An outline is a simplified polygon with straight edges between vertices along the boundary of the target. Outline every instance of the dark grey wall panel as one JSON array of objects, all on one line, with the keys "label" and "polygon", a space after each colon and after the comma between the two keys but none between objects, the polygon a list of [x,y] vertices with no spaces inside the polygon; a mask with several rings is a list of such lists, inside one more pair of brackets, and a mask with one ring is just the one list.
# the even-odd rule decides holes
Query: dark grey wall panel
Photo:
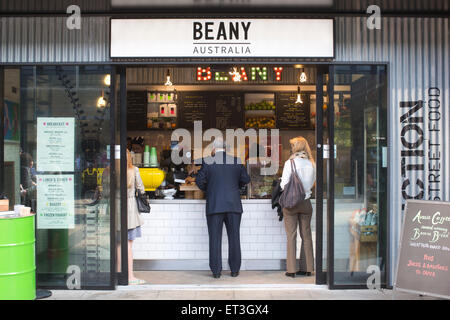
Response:
[{"label": "dark grey wall panel", "polygon": [[14,17],[12,18],[0,18],[0,63],[78,63],[105,62],[109,60],[109,18],[105,17],[82,17],[81,30],[69,30],[66,26],[66,17]]}]

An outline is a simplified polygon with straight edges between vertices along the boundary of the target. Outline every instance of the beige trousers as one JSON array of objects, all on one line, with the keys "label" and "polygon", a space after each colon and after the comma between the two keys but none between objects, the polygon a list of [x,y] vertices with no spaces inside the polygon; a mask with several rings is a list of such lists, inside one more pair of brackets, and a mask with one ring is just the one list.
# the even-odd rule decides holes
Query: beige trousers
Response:
[{"label": "beige trousers", "polygon": [[[283,216],[285,223],[285,227],[287,238],[287,272],[292,273],[299,271],[308,272],[314,272],[314,261],[312,237],[311,229],[312,207],[310,200],[309,199],[304,201],[296,207],[288,209],[283,207]],[[296,254],[297,234],[297,229],[299,226],[300,236],[302,240],[301,246],[299,270],[297,268]]]}]

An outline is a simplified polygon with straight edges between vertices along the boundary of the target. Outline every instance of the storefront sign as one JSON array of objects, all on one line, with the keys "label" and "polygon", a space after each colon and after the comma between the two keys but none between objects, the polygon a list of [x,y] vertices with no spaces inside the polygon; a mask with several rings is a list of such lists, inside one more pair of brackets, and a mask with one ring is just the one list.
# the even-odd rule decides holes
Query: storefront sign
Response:
[{"label": "storefront sign", "polygon": [[395,286],[398,290],[432,295],[442,297],[450,298],[450,274],[449,270],[450,264],[450,240],[449,236],[450,228],[450,203],[446,202],[437,202],[410,200],[407,203],[403,226],[399,261]]},{"label": "storefront sign", "polygon": [[37,229],[73,229],[75,221],[74,208],[74,175],[37,175]]},{"label": "storefront sign", "polygon": [[37,118],[37,172],[74,172],[74,157],[75,125],[74,118],[60,118],[58,117],[46,118]]},{"label": "storefront sign", "polygon": [[[233,67],[231,71],[225,67],[215,67],[214,70],[209,66],[207,67],[197,67],[196,73],[196,77],[197,81],[202,82],[207,82],[212,80],[212,74],[214,74],[214,80],[217,82],[241,82],[246,83],[250,81],[267,81],[269,71],[268,67],[261,67],[257,66],[251,67]],[[277,82],[281,81],[282,77],[283,67],[272,67],[270,71],[273,75],[272,82],[278,81]]]},{"label": "storefront sign", "polygon": [[400,136],[402,149],[401,150],[401,175],[403,180],[402,187],[402,197],[403,199],[402,210],[404,210],[406,200],[411,199],[421,200],[424,199],[438,201],[442,200],[442,193],[441,195],[443,177],[442,172],[442,142],[441,138],[442,122],[440,103],[441,90],[436,87],[432,87],[427,90],[427,101],[420,100],[414,101],[400,102],[401,115],[400,120],[401,129]]},{"label": "storefront sign", "polygon": [[208,57],[212,58],[221,57],[257,57],[334,58],[334,28],[332,19],[111,19],[111,58],[154,57]]}]

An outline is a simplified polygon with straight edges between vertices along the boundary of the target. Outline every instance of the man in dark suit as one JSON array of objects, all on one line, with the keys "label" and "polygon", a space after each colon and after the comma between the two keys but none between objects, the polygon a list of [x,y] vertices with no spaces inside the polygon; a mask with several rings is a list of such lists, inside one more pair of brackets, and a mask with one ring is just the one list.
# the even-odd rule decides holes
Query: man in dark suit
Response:
[{"label": "man in dark suit", "polygon": [[228,259],[231,271],[231,276],[235,277],[238,276],[241,264],[240,233],[240,229],[241,215],[243,211],[240,196],[240,188],[250,182],[250,178],[239,159],[226,154],[224,141],[220,139],[215,139],[213,146],[213,150],[214,156],[204,159],[202,166],[196,177],[196,184],[206,195],[206,214],[209,237],[209,259],[210,267],[214,278],[219,278],[222,270],[222,232],[224,222],[227,231],[229,248]]}]

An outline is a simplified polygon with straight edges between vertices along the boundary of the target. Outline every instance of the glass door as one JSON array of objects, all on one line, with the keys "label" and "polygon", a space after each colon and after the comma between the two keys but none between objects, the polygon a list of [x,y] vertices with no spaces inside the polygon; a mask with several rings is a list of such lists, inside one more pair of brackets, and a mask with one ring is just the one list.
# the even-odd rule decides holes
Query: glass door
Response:
[{"label": "glass door", "polygon": [[103,65],[75,66],[60,65],[56,66],[44,65],[5,69],[4,81],[0,86],[5,94],[0,97],[0,103],[3,107],[2,121],[5,125],[4,129],[2,161],[9,164],[7,190],[11,205],[18,204],[29,206],[36,215],[36,279],[38,288],[79,289],[114,289],[115,283],[113,270],[114,262],[114,225],[111,219],[112,210],[109,183],[112,174],[108,149],[112,139],[113,130],[110,124],[114,119],[114,102],[111,98],[112,89],[107,81],[111,76],[111,67]]},{"label": "glass door", "polygon": [[330,96],[329,107],[326,111],[330,146],[330,158],[328,162],[328,271],[328,283],[331,288],[366,288],[369,282],[382,286],[386,284],[387,266],[386,260],[388,208],[387,199],[387,89],[386,65],[337,65],[330,68]]},{"label": "glass door", "polygon": [[316,131],[316,208],[316,246],[315,258],[316,284],[325,284],[327,281],[326,277],[327,263],[327,235],[326,224],[327,210],[325,205],[327,196],[326,191],[326,179],[327,161],[324,157],[324,151],[328,136],[326,119],[323,112],[327,109],[326,105],[327,97],[327,84],[329,77],[329,66],[317,66],[316,83],[316,117],[315,121]]}]

